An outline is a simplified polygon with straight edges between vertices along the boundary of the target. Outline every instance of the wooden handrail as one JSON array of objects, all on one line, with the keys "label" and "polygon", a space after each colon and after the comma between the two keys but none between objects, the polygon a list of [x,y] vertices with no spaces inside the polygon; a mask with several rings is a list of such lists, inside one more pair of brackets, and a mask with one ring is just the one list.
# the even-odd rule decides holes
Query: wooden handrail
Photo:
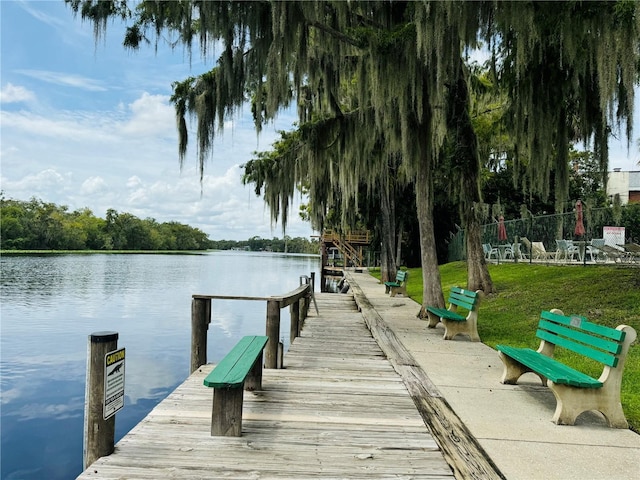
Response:
[{"label": "wooden handrail", "polygon": [[304,320],[307,315],[311,297],[312,299],[315,272],[311,272],[311,282],[303,284],[290,292],[283,295],[264,297],[197,294],[192,295],[192,325],[191,348],[191,374],[207,361],[207,333],[211,318],[211,305],[213,299],[234,300],[267,301],[266,325],[266,334],[269,338],[264,354],[265,368],[278,368],[278,351],[280,332],[280,312],[282,308],[290,306],[291,314],[290,343],[300,334],[300,319]]}]

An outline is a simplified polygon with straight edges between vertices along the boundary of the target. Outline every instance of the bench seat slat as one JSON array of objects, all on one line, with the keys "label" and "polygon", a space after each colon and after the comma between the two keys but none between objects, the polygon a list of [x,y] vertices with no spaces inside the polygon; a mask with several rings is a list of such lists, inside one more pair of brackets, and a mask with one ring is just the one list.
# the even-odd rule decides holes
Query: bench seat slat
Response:
[{"label": "bench seat slat", "polygon": [[500,351],[557,384],[564,384],[584,388],[601,388],[603,384],[598,380],[563,364],[552,358],[548,357],[528,348],[519,348],[502,345],[497,345],[496,348]]},{"label": "bench seat slat", "polygon": [[208,387],[219,388],[241,388],[247,375],[260,355],[268,340],[268,336],[245,336],[235,346],[204,380],[204,385]]},{"label": "bench seat slat", "polygon": [[601,351],[596,350],[585,345],[575,342],[571,340],[540,329],[536,331],[536,336],[541,339],[565,348],[609,366],[614,367],[617,365],[617,357]]},{"label": "bench seat slat", "polygon": [[428,311],[439,317],[443,317],[450,320],[459,321],[465,321],[466,319],[465,317],[456,313],[443,308],[433,307],[427,307],[427,311]]}]

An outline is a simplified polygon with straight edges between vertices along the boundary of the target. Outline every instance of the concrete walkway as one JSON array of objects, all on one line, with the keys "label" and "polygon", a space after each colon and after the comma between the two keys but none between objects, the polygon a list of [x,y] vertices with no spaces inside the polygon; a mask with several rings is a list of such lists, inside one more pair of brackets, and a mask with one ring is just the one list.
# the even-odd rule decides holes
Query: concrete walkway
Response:
[{"label": "concrete walkway", "polygon": [[[427,322],[416,317],[421,306],[414,301],[400,296],[390,297],[384,293],[384,286],[367,273],[346,272],[358,305],[367,301],[419,365],[504,476],[510,480],[541,479],[618,480],[640,478],[640,436],[629,430],[608,428],[601,414],[588,412],[580,416],[575,426],[560,426],[551,422],[556,402],[551,390],[541,386],[538,378],[532,374],[523,375],[519,385],[504,385],[500,383],[502,364],[495,350],[479,342],[471,342],[463,335],[449,341],[442,340],[444,329],[441,324],[434,329],[427,328]],[[478,320],[482,323],[482,305]]]}]

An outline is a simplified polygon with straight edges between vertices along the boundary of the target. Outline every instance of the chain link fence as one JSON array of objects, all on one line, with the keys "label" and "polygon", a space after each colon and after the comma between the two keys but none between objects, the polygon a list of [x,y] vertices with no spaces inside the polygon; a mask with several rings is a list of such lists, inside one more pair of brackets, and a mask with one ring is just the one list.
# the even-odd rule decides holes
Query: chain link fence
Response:
[{"label": "chain link fence", "polygon": [[[542,242],[546,249],[552,251],[556,251],[556,239],[565,239],[589,241],[595,238],[603,238],[603,227],[608,226],[625,227],[626,242],[640,242],[640,203],[626,206],[595,208],[585,208],[583,213],[584,235],[578,237],[574,233],[577,218],[576,211],[560,214],[537,216],[526,215],[522,218],[504,221],[508,240],[498,241],[498,221],[482,225],[482,243],[494,246],[506,243],[512,243],[525,236],[530,242]],[[448,242],[448,261],[466,260],[466,252],[464,230],[460,229],[456,233],[451,233]]]}]

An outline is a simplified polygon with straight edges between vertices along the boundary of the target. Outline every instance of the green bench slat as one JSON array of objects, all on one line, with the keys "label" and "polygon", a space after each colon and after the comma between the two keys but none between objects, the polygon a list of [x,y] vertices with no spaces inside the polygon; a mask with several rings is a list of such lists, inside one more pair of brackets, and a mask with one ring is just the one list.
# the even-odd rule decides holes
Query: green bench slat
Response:
[{"label": "green bench slat", "polygon": [[385,285],[391,287],[400,287],[402,286],[402,282],[405,282],[407,277],[408,273],[407,271],[398,271],[396,277],[395,281],[390,281],[384,282]]},{"label": "green bench slat", "polygon": [[398,282],[402,282],[406,280],[407,275],[407,271],[398,271],[396,277],[396,281]]},{"label": "green bench slat", "polygon": [[604,364],[613,367],[617,365],[618,358],[611,355],[588,347],[577,343],[565,338],[550,333],[544,330],[537,330],[536,334],[538,338],[568,349]]},{"label": "green bench slat", "polygon": [[456,313],[443,308],[433,307],[427,307],[427,311],[428,311],[439,317],[443,317],[449,320],[460,321],[466,321],[465,317]]},{"label": "green bench slat", "polygon": [[623,331],[613,328],[589,322],[585,317],[575,315],[568,317],[546,311],[541,312],[541,318],[568,326],[573,326],[587,332],[596,334],[610,339],[617,342],[622,342],[627,334]]},{"label": "green bench slat", "polygon": [[464,288],[456,287],[451,287],[451,291],[458,294],[463,295],[467,297],[475,298],[477,300],[478,296],[478,292],[474,292],[473,290],[465,290]]},{"label": "green bench slat", "polygon": [[[543,320],[540,320],[538,328],[546,330],[553,333],[595,348],[602,350],[611,354],[616,355],[620,353],[622,348],[621,344],[619,343],[584,333],[581,331],[570,328],[551,322]],[[587,352],[583,354],[589,356]]]},{"label": "green bench slat", "polygon": [[241,388],[247,375],[261,354],[268,340],[268,336],[244,336],[220,362],[204,380],[204,385],[208,387],[219,388]]},{"label": "green bench slat", "polygon": [[464,308],[468,310],[472,310],[477,300],[473,299],[470,303],[469,299],[463,296],[451,293],[448,299],[449,303],[451,303]]},{"label": "green bench slat", "polygon": [[585,388],[601,388],[603,383],[585,374],[565,365],[550,357],[548,357],[528,348],[519,348],[502,345],[497,345],[496,348],[500,351],[529,368],[542,375],[555,383],[568,385]]}]

